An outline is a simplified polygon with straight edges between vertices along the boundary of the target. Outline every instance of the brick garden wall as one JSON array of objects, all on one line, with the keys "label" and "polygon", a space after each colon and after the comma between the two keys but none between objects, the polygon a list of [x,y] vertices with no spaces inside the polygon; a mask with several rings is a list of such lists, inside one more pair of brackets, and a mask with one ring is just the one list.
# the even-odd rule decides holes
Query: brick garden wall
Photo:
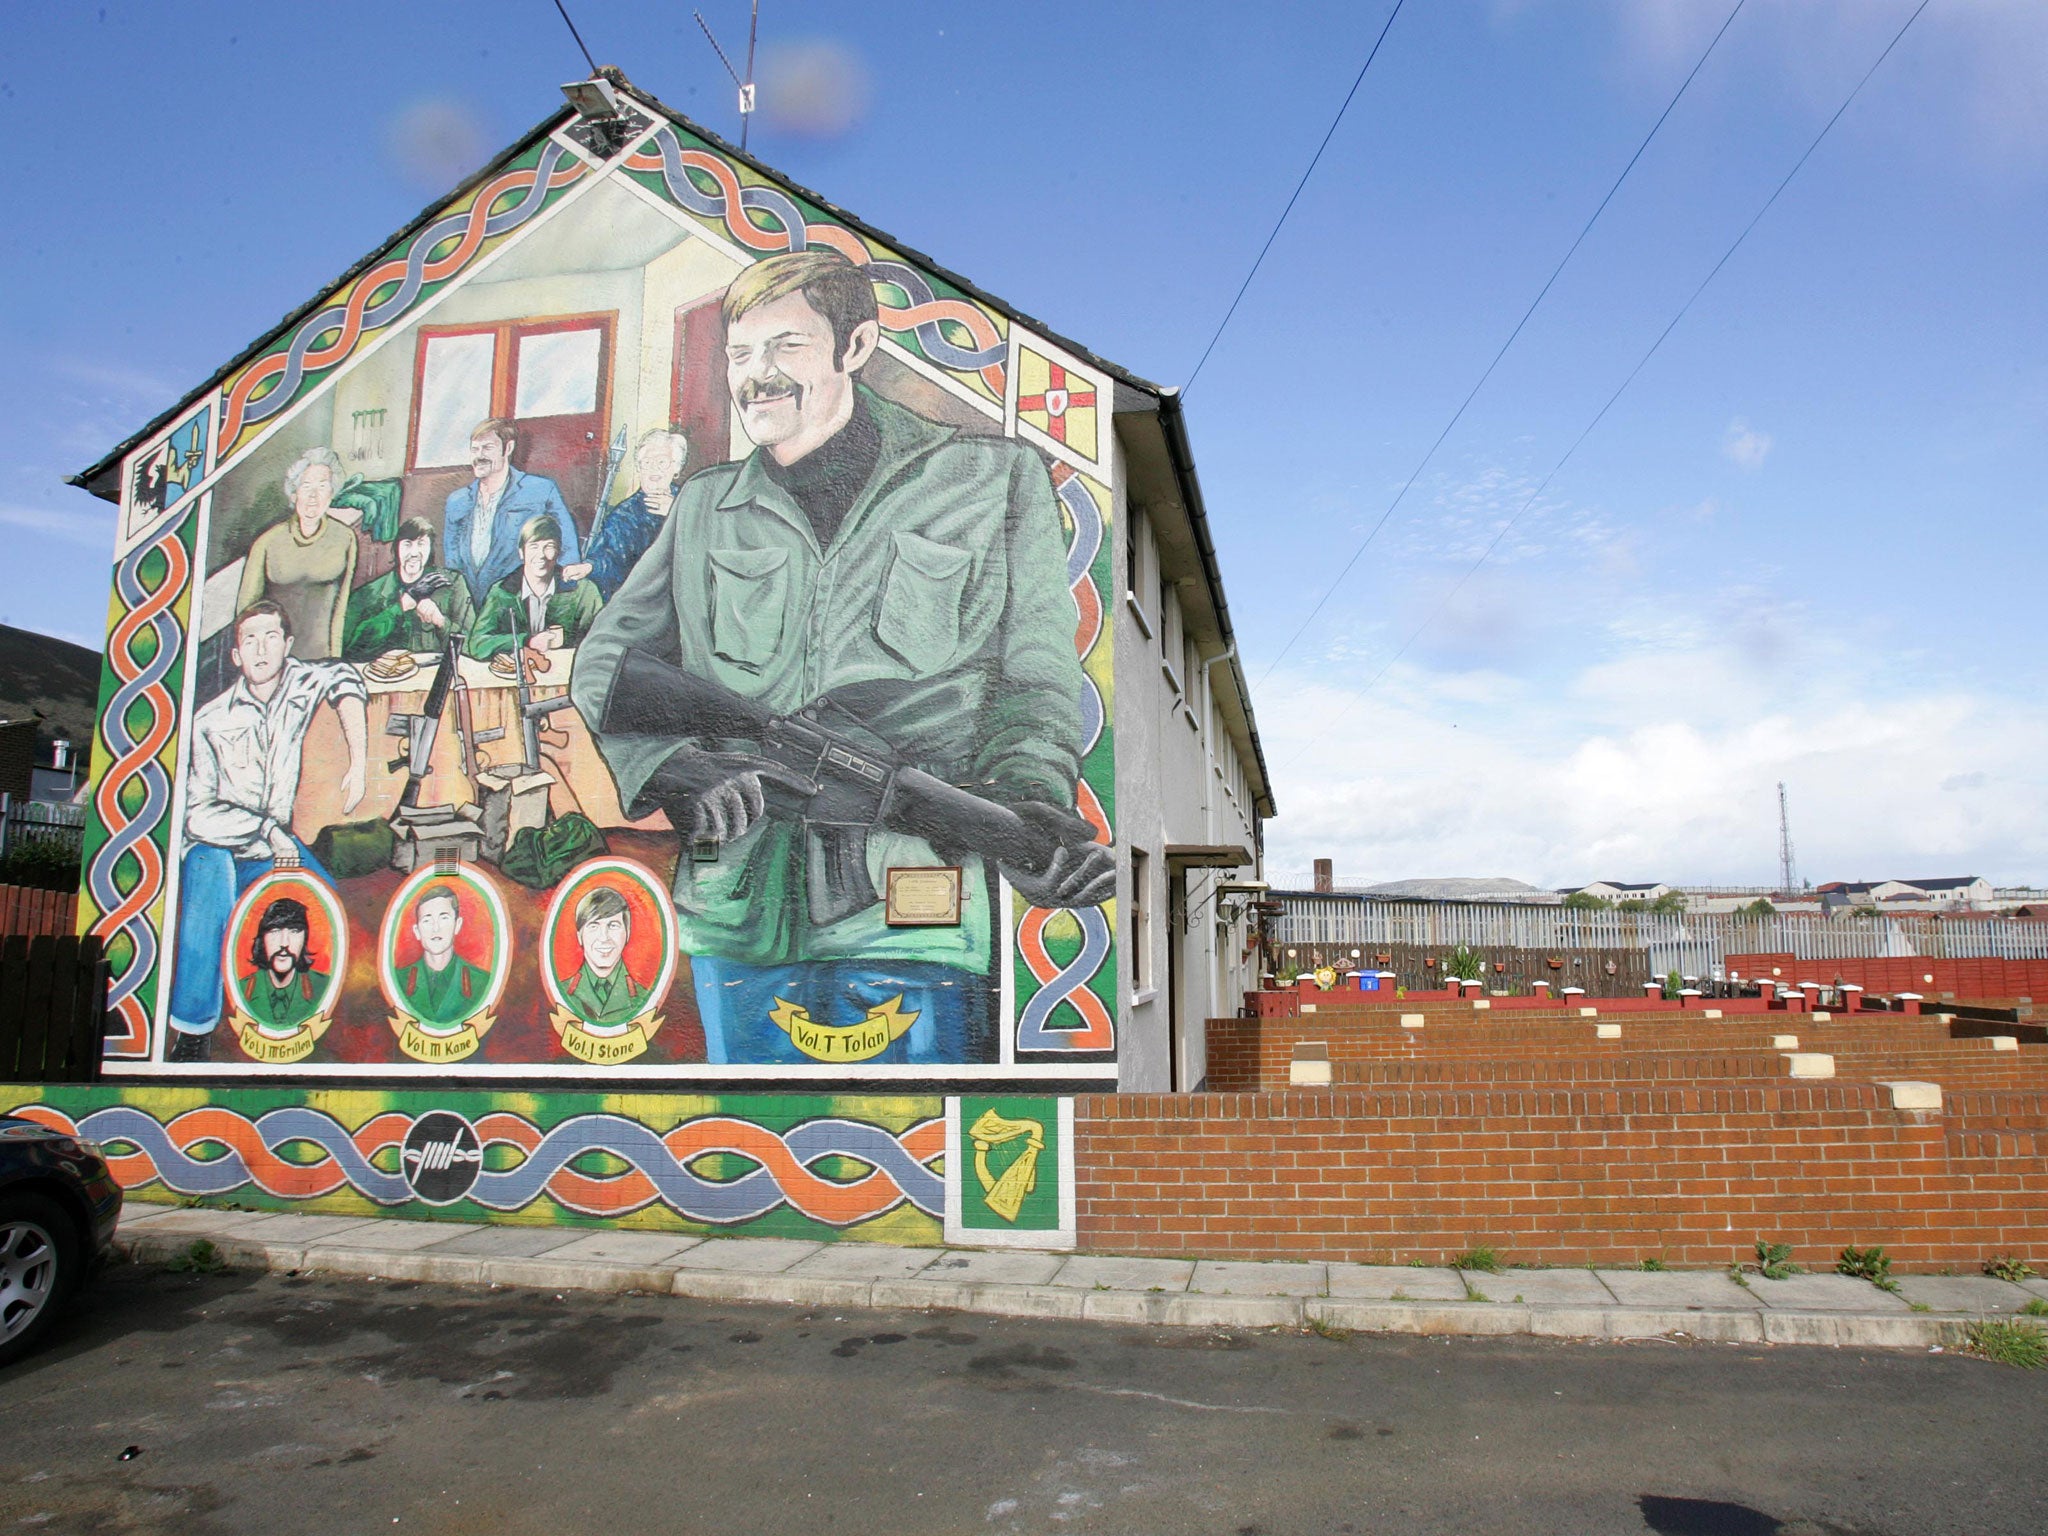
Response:
[{"label": "brick garden wall", "polygon": [[1341,1088],[1266,1093],[1087,1097],[1076,1102],[1078,1233],[1084,1250],[1247,1258],[1324,1258],[1371,1262],[1441,1261],[1475,1245],[1491,1245],[1512,1263],[1629,1265],[1653,1257],[1675,1266],[1719,1266],[1748,1254],[1756,1237],[1793,1244],[1797,1261],[1825,1269],[1843,1246],[1883,1244],[1903,1269],[1975,1268],[1999,1253],[2048,1258],[2048,1122],[2037,1094],[1957,1093],[1943,1112],[1900,1112],[1874,1083],[1678,1085],[1644,1083],[1570,1088],[1536,1085],[1467,1090]]},{"label": "brick garden wall", "polygon": [[1947,994],[1962,999],[2010,999],[2024,997],[2048,999],[2048,961],[1989,958],[1934,959],[1917,955],[1876,959],[1800,959],[1788,953],[1728,954],[1725,962],[1729,971],[1750,978],[1773,976],[1787,984],[1810,980],[1830,984],[1837,979],[1864,987],[1872,996],[1910,990],[1933,998]]}]

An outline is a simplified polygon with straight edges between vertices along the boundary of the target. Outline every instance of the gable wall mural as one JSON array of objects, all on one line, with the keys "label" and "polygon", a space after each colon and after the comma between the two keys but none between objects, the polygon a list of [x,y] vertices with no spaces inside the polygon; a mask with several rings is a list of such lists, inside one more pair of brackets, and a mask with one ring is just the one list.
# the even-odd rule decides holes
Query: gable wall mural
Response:
[{"label": "gable wall mural", "polygon": [[1111,379],[680,124],[637,115],[634,137],[604,160],[564,126],[530,144],[261,348],[126,462],[81,927],[108,941],[113,977],[109,1073],[373,1079],[1104,1081],[1115,1077],[1114,742],[1107,603],[1112,557]]}]

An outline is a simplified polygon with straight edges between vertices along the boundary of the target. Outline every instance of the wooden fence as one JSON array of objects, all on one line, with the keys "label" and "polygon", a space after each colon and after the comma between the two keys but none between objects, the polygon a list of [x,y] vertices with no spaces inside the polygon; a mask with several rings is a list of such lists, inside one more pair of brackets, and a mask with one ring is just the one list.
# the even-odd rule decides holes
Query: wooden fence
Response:
[{"label": "wooden fence", "polygon": [[0,938],[11,935],[60,937],[70,935],[75,930],[77,898],[75,892],[49,890],[0,884]]},{"label": "wooden fence", "polygon": [[0,1082],[97,1082],[100,1072],[109,973],[99,938],[16,935],[0,939]]},{"label": "wooden fence", "polygon": [[5,859],[9,853],[27,844],[56,845],[69,859],[76,860],[81,850],[86,815],[84,806],[34,801],[0,793],[0,859]]}]

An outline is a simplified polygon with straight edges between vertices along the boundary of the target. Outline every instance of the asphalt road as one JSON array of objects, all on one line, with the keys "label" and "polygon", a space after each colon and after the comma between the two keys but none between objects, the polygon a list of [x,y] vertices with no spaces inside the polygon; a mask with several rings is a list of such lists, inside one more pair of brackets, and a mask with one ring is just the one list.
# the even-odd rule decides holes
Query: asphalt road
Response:
[{"label": "asphalt road", "polygon": [[915,1313],[861,1313],[258,1275],[181,1275],[132,1267],[111,1271],[47,1351],[0,1374],[0,1532],[464,1533],[631,1536],[644,1532],[1087,1532],[1288,1536],[1292,1533],[1658,1533],[1662,1536],[2039,1532],[2048,1528],[2048,1377],[1950,1356],[1747,1346],[1196,1333]]}]

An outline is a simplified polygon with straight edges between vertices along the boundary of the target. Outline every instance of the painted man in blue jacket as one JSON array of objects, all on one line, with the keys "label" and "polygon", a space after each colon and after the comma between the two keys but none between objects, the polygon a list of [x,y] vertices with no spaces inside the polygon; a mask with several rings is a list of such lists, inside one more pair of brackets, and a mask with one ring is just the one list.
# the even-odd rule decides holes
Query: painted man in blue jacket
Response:
[{"label": "painted man in blue jacket", "polygon": [[476,607],[481,608],[492,586],[521,567],[519,529],[535,516],[550,516],[562,530],[561,564],[576,564],[580,558],[577,528],[555,483],[542,476],[524,473],[511,465],[517,431],[510,420],[493,419],[480,423],[470,438],[471,465],[477,478],[448,495],[445,512],[443,543],[445,563],[465,579]]}]

